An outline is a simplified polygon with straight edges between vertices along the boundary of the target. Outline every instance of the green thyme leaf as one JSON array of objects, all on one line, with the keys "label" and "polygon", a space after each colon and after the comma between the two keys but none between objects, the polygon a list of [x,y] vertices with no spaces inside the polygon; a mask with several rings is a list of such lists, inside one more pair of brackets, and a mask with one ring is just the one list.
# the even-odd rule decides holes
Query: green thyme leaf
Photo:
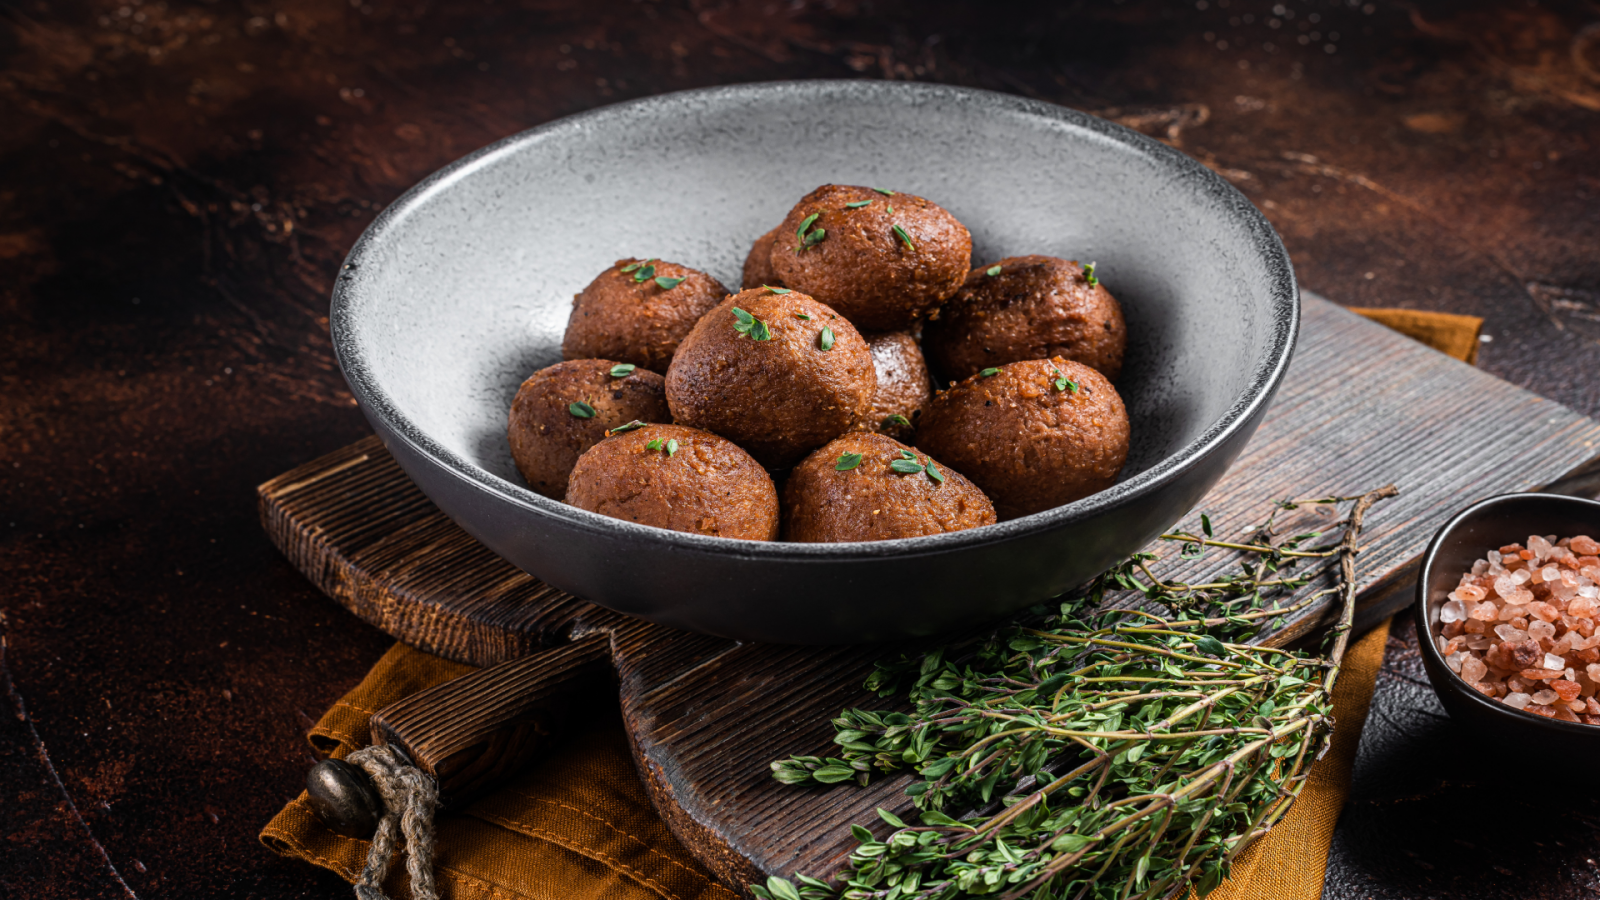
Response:
[{"label": "green thyme leaf", "polygon": [[827,232],[825,229],[817,228],[805,235],[804,240],[805,246],[811,246],[822,241],[826,236]]},{"label": "green thyme leaf", "polygon": [[646,265],[633,273],[633,279],[637,284],[649,280],[655,276],[655,269],[654,265]]},{"label": "green thyme leaf", "polygon": [[819,345],[821,350],[828,351],[832,349],[835,343],[835,336],[830,326],[824,325],[819,336]]},{"label": "green thyme leaf", "polygon": [[794,314],[795,318],[807,321],[811,321],[813,317],[803,312],[798,312]]},{"label": "green thyme leaf", "polygon": [[899,451],[901,458],[909,460],[915,460],[915,454],[911,451],[903,449]]},{"label": "green thyme leaf", "polygon": [[798,891],[790,881],[774,875],[768,878],[766,888],[774,900],[801,900]]},{"label": "green thyme leaf", "polygon": [[897,459],[891,462],[890,467],[893,472],[900,474],[912,474],[924,471],[924,466],[913,459]]},{"label": "green thyme leaf", "polygon": [[1202,530],[1206,537],[1213,537],[1213,527],[1208,515],[1202,512],[1201,516]]},{"label": "green thyme leaf", "polygon": [[904,821],[894,814],[881,808],[877,808],[877,813],[885,822],[896,828],[906,828]]},{"label": "green thyme leaf", "polygon": [[895,191],[880,188],[870,188],[874,191],[886,196],[895,196]]},{"label": "green thyme leaf", "polygon": [[797,238],[803,241],[807,232],[820,216],[820,213],[812,213],[802,221],[796,232]]},{"label": "green thyme leaf", "polygon": [[612,367],[609,371],[610,376],[614,378],[624,378],[634,372],[636,368],[635,364],[621,363]]},{"label": "green thyme leaf", "polygon": [[655,257],[644,260],[638,260],[628,265],[622,267],[620,271],[624,273],[633,272],[655,261]]},{"label": "green thyme leaf", "polygon": [[675,455],[679,448],[679,442],[675,439],[668,439],[665,445],[665,452],[669,458]]},{"label": "green thyme leaf", "polygon": [[664,290],[671,290],[686,280],[686,277],[680,277],[656,276],[654,280],[657,285]]},{"label": "green thyme leaf", "polygon": [[646,445],[647,450],[661,450],[663,443],[661,439],[657,438],[649,441]]},{"label": "green thyme leaf", "polygon": [[945,477],[930,459],[926,463],[924,470],[928,477],[937,484],[944,484]]},{"label": "green thyme leaf", "polygon": [[791,289],[779,286],[775,286],[763,285],[762,287],[771,293],[781,295],[791,293]]},{"label": "green thyme leaf", "polygon": [[612,429],[606,432],[607,436],[615,435],[633,431],[647,426],[645,422],[636,419],[625,424]]},{"label": "green thyme leaf", "polygon": [[883,426],[896,425],[909,427],[911,423],[907,417],[901,414],[893,414],[883,421]]},{"label": "green thyme leaf", "polygon": [[1218,639],[1210,635],[1202,635],[1193,641],[1196,650],[1209,656],[1220,658],[1226,654],[1226,648]]},{"label": "green thyme leaf", "polygon": [[1099,280],[1096,275],[1096,263],[1092,262],[1084,266],[1083,271],[1088,285],[1092,287],[1099,284]]},{"label": "green thyme leaf", "polygon": [[836,471],[846,471],[854,469],[859,466],[863,458],[860,453],[846,452],[841,455],[836,462],[835,467]]},{"label": "green thyme leaf", "polygon": [[844,205],[848,208],[861,208],[871,204],[874,201],[868,200],[851,202]]},{"label": "green thyme leaf", "polygon": [[984,369],[979,372],[980,377],[991,377],[1000,373],[1002,368],[996,367],[990,367]]},{"label": "green thyme leaf", "polygon": [[1002,266],[997,264],[988,268],[986,271],[986,275],[990,277],[998,276],[1002,270]]},{"label": "green thyme leaf", "polygon": [[761,341],[769,340],[771,336],[770,331],[766,324],[742,308],[733,307],[731,311],[736,318],[735,331],[756,340]]},{"label": "green thyme leaf", "polygon": [[595,409],[587,403],[580,401],[574,401],[568,405],[569,412],[572,416],[583,419],[588,419],[593,418],[596,414]]}]

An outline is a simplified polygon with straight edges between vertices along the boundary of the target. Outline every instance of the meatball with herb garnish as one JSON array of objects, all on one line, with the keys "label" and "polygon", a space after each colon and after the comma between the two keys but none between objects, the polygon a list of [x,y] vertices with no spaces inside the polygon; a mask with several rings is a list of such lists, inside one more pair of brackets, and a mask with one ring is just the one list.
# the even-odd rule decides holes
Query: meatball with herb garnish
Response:
[{"label": "meatball with herb garnish", "polygon": [[675,531],[746,540],[775,540],[778,534],[779,508],[777,492],[771,477],[751,456],[730,441],[700,429],[671,425],[642,425],[618,430],[582,455],[570,475],[566,491],[569,504],[606,516]]},{"label": "meatball with herb garnish", "polygon": [[1110,381],[1092,367],[1057,357],[987,368],[933,397],[921,417],[917,433],[918,445],[964,473],[989,496],[1002,520],[1017,518],[1068,503],[1112,486],[1126,459],[1129,445],[1129,421],[1123,402]]},{"label": "meatball with herb garnish", "polygon": [[917,418],[931,395],[931,384],[928,369],[921,349],[910,333],[902,331],[865,335],[872,354],[877,378],[877,386],[871,411],[857,423],[856,430],[878,432],[900,440],[906,440],[914,430]]},{"label": "meatball with herb garnish", "polygon": [[962,475],[910,447],[880,434],[852,433],[836,439],[810,455],[794,469],[784,487],[783,539],[798,542],[853,542],[894,539],[963,530],[997,522],[994,507],[982,491]]},{"label": "meatball with herb garnish", "polygon": [[1003,259],[999,263],[971,270],[961,288],[924,329],[925,350],[944,375],[956,379],[964,378],[984,368],[1025,360],[1059,356],[1091,366],[1113,381],[1120,375],[1126,342],[1126,328],[1120,305],[1097,277],[1094,266],[1047,256],[1035,255]]},{"label": "meatball with herb garnish", "polygon": [[564,499],[568,476],[580,455],[604,438],[607,431],[635,420],[647,422],[671,422],[663,376],[635,366],[601,358],[565,361],[537,371],[522,384],[510,409],[507,434],[514,462],[529,486],[536,492],[556,500]]},{"label": "meatball with herb garnish", "polygon": [[575,296],[561,351],[566,359],[595,358],[616,359],[664,374],[681,340],[703,314],[729,295],[727,289],[712,276],[678,264],[657,260],[628,258],[619,261]]},{"label": "meatball with herb garnish", "polygon": [[828,306],[800,292],[770,287],[742,291],[703,316],[684,340],[666,376],[668,404],[677,423],[702,428],[734,441],[767,467],[777,468],[789,465],[852,427],[870,408],[877,384],[873,358],[866,342],[851,323]]},{"label": "meatball with herb garnish", "polygon": [[784,284],[828,304],[862,330],[875,331],[903,330],[959,289],[969,269],[972,245],[969,231],[946,210],[923,198],[884,189],[825,184],[808,194],[790,212],[779,229],[772,251],[772,267]]},{"label": "meatball with herb garnish", "polygon": [[749,289],[767,286],[784,286],[773,268],[771,260],[773,247],[780,229],[775,227],[755,241],[744,263],[742,273],[742,289]]}]

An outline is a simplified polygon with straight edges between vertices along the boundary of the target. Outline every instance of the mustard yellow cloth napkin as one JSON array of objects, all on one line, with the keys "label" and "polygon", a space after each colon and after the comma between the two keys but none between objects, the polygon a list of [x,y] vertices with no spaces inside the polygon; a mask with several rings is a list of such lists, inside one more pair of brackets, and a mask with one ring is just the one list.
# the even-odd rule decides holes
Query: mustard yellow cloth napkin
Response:
[{"label": "mustard yellow cloth napkin", "polygon": [[[739,895],[719,883],[678,843],[655,813],[635,771],[618,711],[609,705],[579,719],[570,737],[545,757],[465,809],[444,811],[437,821],[436,874],[444,900],[653,900],[730,900]],[[1351,645],[1332,699],[1336,725],[1329,753],[1313,765],[1299,799],[1280,823],[1236,860],[1231,877],[1209,896],[1221,900],[1315,900],[1321,897],[1328,844],[1348,792],[1351,768],[1382,660],[1390,623],[1386,622]],[[470,668],[397,644],[376,664],[361,683],[326,712],[308,737],[317,751],[340,759],[370,742],[368,721],[375,711],[400,698],[470,672]],[[363,867],[368,843],[329,832],[310,810],[303,792],[267,824],[259,839],[273,851],[332,870],[352,883]],[[1359,313],[1470,363],[1476,359],[1481,318],[1411,311],[1357,309]],[[394,866],[384,888],[392,898],[409,898],[403,866]]]}]

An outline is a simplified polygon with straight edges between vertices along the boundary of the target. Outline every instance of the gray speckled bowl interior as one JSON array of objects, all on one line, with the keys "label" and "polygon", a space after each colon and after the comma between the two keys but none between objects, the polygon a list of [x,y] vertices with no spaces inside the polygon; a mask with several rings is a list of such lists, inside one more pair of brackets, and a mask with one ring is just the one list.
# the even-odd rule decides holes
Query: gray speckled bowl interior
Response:
[{"label": "gray speckled bowl interior", "polygon": [[[805,563],[954,552],[1079,524],[1187,480],[1186,487],[1160,504],[1162,523],[1125,526],[1114,557],[1131,551],[1188,507],[1222,470],[1200,486],[1187,470],[1202,457],[1237,454],[1288,363],[1298,319],[1298,299],[1287,257],[1269,225],[1237,191],[1195,161],[1127,129],[1061,107],[985,92],[929,85],[870,82],[794,82],[730,87],[659,96],[573,116],[494,144],[434,175],[385,212],[355,247],[334,294],[333,327],[340,361],[360,403],[402,463],[441,507],[493,548],[542,578],[602,604],[682,626],[739,636],[772,637],[767,628],[738,624],[739,615],[685,613],[688,592],[722,592],[721,606],[740,603],[727,572],[711,582],[651,580],[659,596],[646,600],[590,577],[607,566],[554,559],[596,553],[615,564],[643,545],[664,553]],[[1090,261],[1125,308],[1130,344],[1120,389],[1131,414],[1132,450],[1118,487],[1075,504],[972,532],[866,545],[761,545],[666,532],[594,516],[527,491],[513,465],[505,436],[506,414],[519,383],[534,370],[557,361],[572,296],[620,256],[659,257],[705,270],[736,290],[745,253],[807,191],[826,182],[866,184],[922,195],[946,207],[973,232],[975,265],[1010,255],[1039,253]],[[980,605],[985,613],[1042,598],[1086,579],[1109,546]],[[936,615],[915,626],[859,624],[853,635],[878,636],[951,624]],[[831,640],[828,625],[801,639]]]}]

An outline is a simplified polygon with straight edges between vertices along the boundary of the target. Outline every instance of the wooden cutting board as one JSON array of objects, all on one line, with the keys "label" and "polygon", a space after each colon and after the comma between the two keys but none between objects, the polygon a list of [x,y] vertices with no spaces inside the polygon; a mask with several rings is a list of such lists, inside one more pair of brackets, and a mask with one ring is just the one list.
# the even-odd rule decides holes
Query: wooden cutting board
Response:
[{"label": "wooden cutting board", "polygon": [[[677,631],[612,613],[542,584],[489,552],[443,515],[418,491],[373,437],[275,478],[259,488],[263,525],[284,554],[318,586],[361,618],[415,647],[459,661],[489,665],[597,632],[609,634],[622,709],[637,763],[657,808],[678,838],[727,884],[739,888],[772,874],[831,874],[852,847],[849,823],[875,823],[874,806],[906,812],[905,777],[878,779],[868,788],[805,789],[782,786],[770,778],[768,762],[793,753],[827,755],[833,733],[829,721],[842,707],[885,705],[859,687],[874,663],[906,648],[882,645],[828,648],[749,644]],[[1364,531],[1358,628],[1368,627],[1409,603],[1416,559],[1435,530],[1451,513],[1482,497],[1587,476],[1600,452],[1600,423],[1476,370],[1318,298],[1307,297],[1297,358],[1265,421],[1239,461],[1183,524],[1195,530],[1201,511],[1226,535],[1260,519],[1271,499],[1357,493],[1394,482],[1402,495],[1375,508]],[[1264,640],[1281,645],[1318,627],[1327,610],[1315,607]],[[1222,567],[1221,559],[1182,562],[1169,571],[1192,582]]]}]

